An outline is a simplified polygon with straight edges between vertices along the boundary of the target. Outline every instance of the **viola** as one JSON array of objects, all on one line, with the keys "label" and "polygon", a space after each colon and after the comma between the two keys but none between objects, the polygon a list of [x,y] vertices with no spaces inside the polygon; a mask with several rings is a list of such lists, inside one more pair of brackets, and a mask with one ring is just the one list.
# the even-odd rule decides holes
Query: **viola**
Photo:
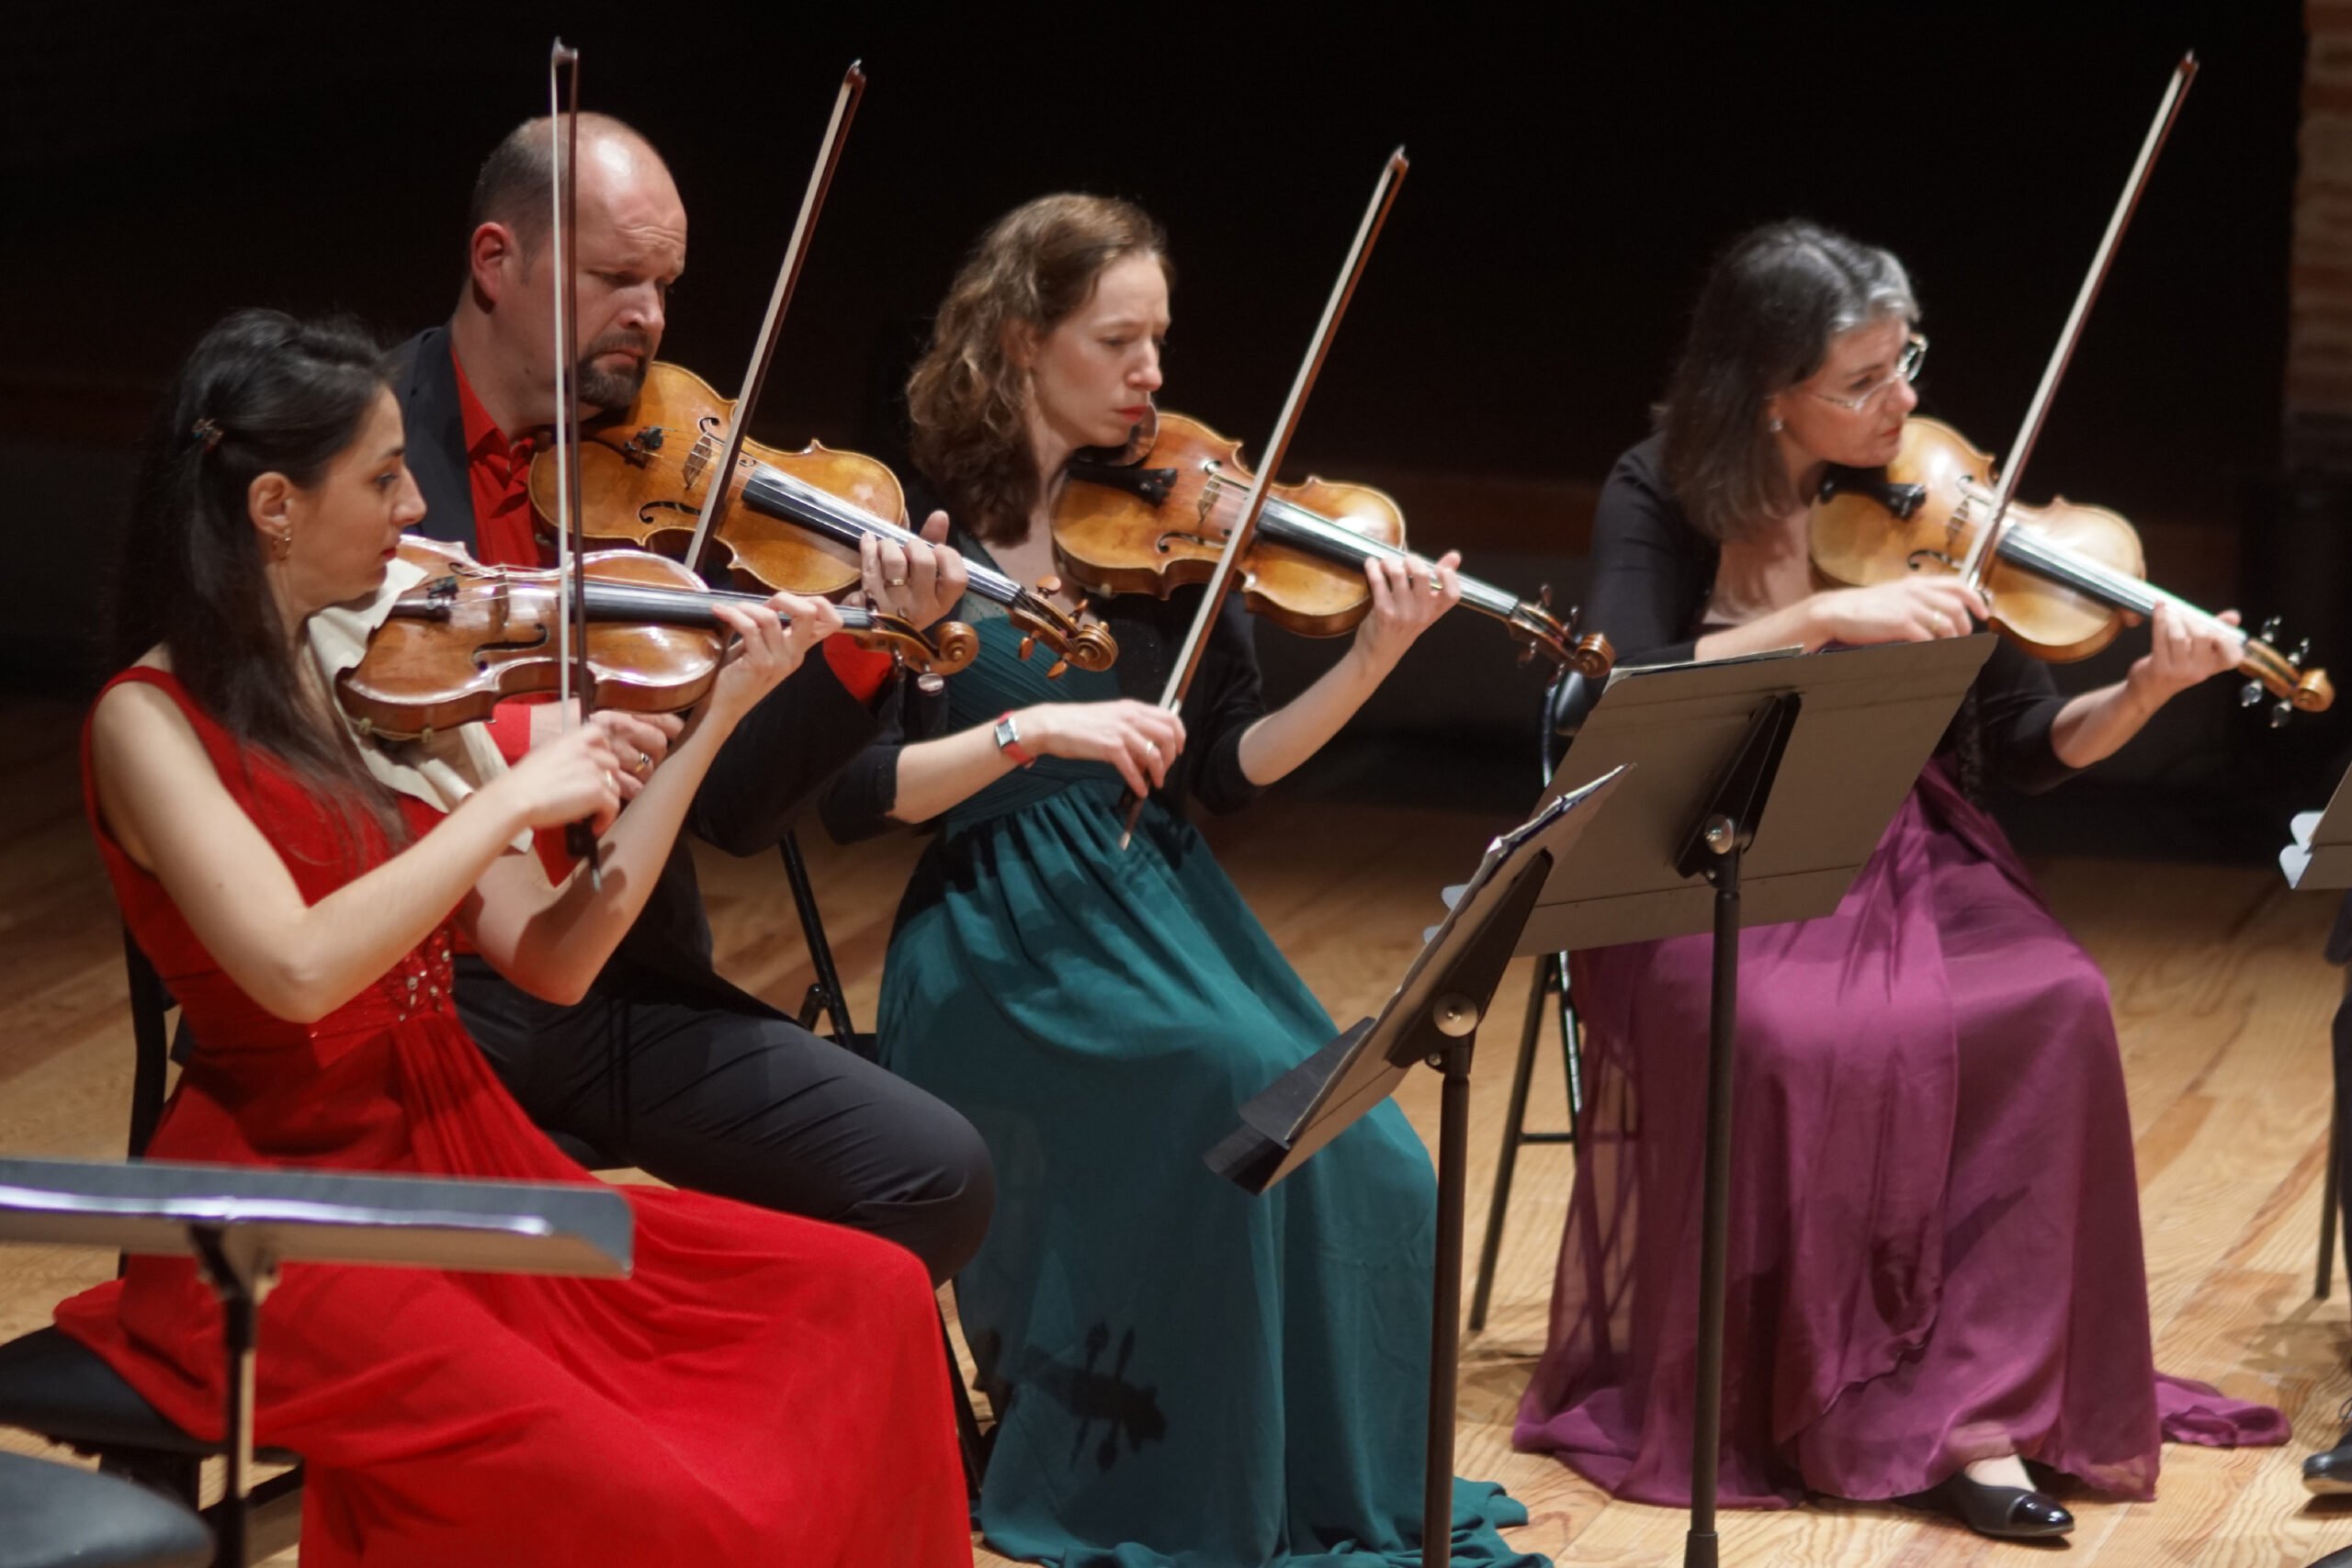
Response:
[{"label": "viola", "polygon": [[1867,587],[1920,570],[1954,570],[1982,555],[1986,566],[1980,581],[1996,629],[2036,657],[2052,661],[2080,660],[2107,648],[2127,624],[2139,624],[2161,603],[2236,640],[2248,705],[2270,695],[2275,725],[2295,711],[2324,712],[2335,696],[2325,670],[2304,667],[2309,641],[2286,653],[2274,645],[2276,621],[2251,636],[2145,581],[2142,547],[2132,524],[2112,510],[2055,499],[2040,507],[2011,502],[1989,543],[1982,537],[1998,493],[1993,457],[1937,420],[1915,417],[1905,423],[1897,457],[1882,471],[1830,468],[1810,513],[1809,537],[1814,569],[1833,584]]},{"label": "viola", "polygon": [[[864,537],[921,542],[906,525],[903,491],[888,467],[869,457],[812,444],[795,453],[742,439],[720,521],[709,538],[724,555],[726,576],[740,586],[839,599],[861,581],[859,546]],[[649,550],[679,561],[685,558],[717,467],[723,460],[737,407],[689,369],[658,361],[650,366],[639,397],[629,408],[584,426],[580,459],[583,530],[592,542]],[[1059,585],[1046,583],[1039,593],[975,562],[969,569],[969,591],[1001,606],[1023,633],[1022,658],[1041,642],[1053,656],[1055,675],[1068,663],[1091,671],[1108,669],[1116,657],[1116,643],[1100,625],[1085,624],[1048,600]],[[534,457],[529,489],[539,516],[551,515],[556,464],[551,452]]]},{"label": "viola", "polygon": [[[399,597],[356,666],[339,676],[336,694],[345,709],[373,735],[401,740],[489,716],[496,704],[510,697],[557,691],[560,677],[558,628],[567,610],[564,574],[558,570],[483,567],[455,546],[411,535],[401,541],[400,558],[425,568],[429,577]],[[680,711],[706,695],[724,661],[726,629],[712,609],[716,604],[759,604],[766,596],[711,591],[679,563],[646,551],[623,548],[581,557],[587,630],[583,642],[594,705],[642,713]],[[919,671],[945,676],[965,669],[978,650],[969,626],[946,621],[924,633],[892,616],[845,605],[843,634],[894,653]]]},{"label": "viola", "polygon": [[[1057,560],[1071,581],[1092,593],[1149,592],[1165,599],[1177,586],[1208,581],[1246,502],[1254,478],[1239,458],[1239,444],[1180,413],[1154,413],[1124,452],[1107,458],[1084,457],[1071,464],[1051,524]],[[1331,637],[1351,631],[1369,615],[1373,603],[1363,568],[1370,559],[1405,557],[1405,521],[1394,499],[1374,487],[1309,477],[1300,484],[1269,484],[1257,530],[1241,564],[1243,601],[1250,610],[1301,636]],[[1607,672],[1611,660],[1605,637],[1574,635],[1575,611],[1564,622],[1551,613],[1548,586],[1532,603],[1464,575],[1461,603],[1498,621],[1521,644],[1521,663],[1538,654],[1596,679]]]}]

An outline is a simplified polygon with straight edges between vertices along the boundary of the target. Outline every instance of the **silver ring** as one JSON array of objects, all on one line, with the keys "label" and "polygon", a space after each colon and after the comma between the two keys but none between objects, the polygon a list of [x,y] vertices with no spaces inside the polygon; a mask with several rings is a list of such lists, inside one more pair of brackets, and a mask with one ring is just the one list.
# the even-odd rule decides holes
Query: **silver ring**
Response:
[{"label": "silver ring", "polygon": [[1440,594],[1442,591],[1442,582],[1441,578],[1433,573],[1427,579],[1429,591],[1433,594]]},{"label": "silver ring", "polygon": [[650,752],[640,750],[635,771],[641,779],[649,778],[653,763]]},{"label": "silver ring", "polygon": [[1159,755],[1160,750],[1155,742],[1146,740],[1146,750],[1148,754],[1156,757]]}]

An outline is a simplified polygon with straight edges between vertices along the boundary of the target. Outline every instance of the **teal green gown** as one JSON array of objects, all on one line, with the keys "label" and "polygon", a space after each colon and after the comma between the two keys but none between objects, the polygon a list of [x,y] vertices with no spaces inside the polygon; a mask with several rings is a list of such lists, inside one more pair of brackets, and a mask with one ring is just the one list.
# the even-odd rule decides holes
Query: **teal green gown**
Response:
[{"label": "teal green gown", "polygon": [[[1374,1568],[1419,1564],[1436,1183],[1427,1151],[1394,1103],[1384,1105],[1262,1197],[1253,1197],[1208,1170],[1202,1155],[1237,1126],[1235,1108],[1328,1041],[1335,1029],[1187,821],[1155,798],[1122,852],[1121,782],[1108,766],[1046,758],[989,787],[942,820],[901,908],[888,955],[878,1022],[885,1064],[967,1115],[988,1142],[1001,1196],[986,1245],[956,1282],[961,1320],[1000,1416],[978,1517],[997,1551],[1064,1568]],[[967,728],[1032,703],[1104,701],[1154,680],[1148,668],[1046,679],[1046,658],[1020,661],[1011,624],[967,601],[982,643],[975,666],[947,683],[946,730]],[[1543,1563],[1507,1546],[1494,1527],[1526,1523],[1526,1511],[1492,1484],[1455,1482],[1453,1561],[1473,1568]],[[1114,601],[1113,626],[1130,658],[1148,667],[1159,646]],[[1211,708],[1236,724],[1261,707],[1244,625],[1242,699]],[[1196,596],[1135,607],[1176,636]],[[1187,752],[1216,746],[1194,720]]]}]

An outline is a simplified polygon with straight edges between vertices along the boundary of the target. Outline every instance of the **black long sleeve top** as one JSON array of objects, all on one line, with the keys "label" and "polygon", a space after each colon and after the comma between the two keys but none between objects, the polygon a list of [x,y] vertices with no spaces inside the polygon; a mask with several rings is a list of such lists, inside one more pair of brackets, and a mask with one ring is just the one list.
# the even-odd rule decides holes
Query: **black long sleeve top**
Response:
[{"label": "black long sleeve top", "polygon": [[[1694,657],[1697,634],[1712,594],[1721,549],[1693,525],[1663,480],[1659,465],[1664,437],[1654,435],[1625,452],[1614,465],[1599,498],[1593,530],[1591,579],[1586,595],[1585,626],[1609,635],[1622,662],[1631,665],[1687,661]],[[2064,702],[2045,665],[2001,637],[1938,750],[1939,757],[1963,750],[1973,727],[1985,781],[2027,793],[2040,793],[2074,775],[2051,747],[2052,725]]]}]

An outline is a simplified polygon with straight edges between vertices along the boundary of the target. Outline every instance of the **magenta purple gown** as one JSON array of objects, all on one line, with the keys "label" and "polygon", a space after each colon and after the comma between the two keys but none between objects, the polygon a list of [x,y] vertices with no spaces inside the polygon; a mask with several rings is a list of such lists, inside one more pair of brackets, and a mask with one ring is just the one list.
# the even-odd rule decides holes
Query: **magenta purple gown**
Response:
[{"label": "magenta purple gown", "polygon": [[[2282,1416],[2154,1370],[2129,1111],[2107,987],[2095,964],[2049,912],[1995,822],[1956,786],[1949,752],[1928,767],[1834,916],[1742,933],[1720,1500],[1727,1506],[1789,1506],[1811,1492],[1870,1500],[1922,1492],[1970,1461],[2014,1451],[2112,1496],[2152,1496],[2161,1438],[2222,1444],[2283,1442]],[[1710,972],[1710,940],[1698,935],[1576,954],[1570,988],[1584,1022],[1587,1100],[1546,1348],[1519,1411],[1516,1446],[1555,1454],[1618,1496],[1678,1506],[1690,1498]],[[1661,527],[1685,525],[1655,486],[1655,443],[1627,455],[1604,498],[1596,575],[1620,561],[1624,621],[1673,612],[1682,594]],[[1985,694],[1981,710],[2016,716],[2040,706],[2043,751],[2051,704]]]}]

